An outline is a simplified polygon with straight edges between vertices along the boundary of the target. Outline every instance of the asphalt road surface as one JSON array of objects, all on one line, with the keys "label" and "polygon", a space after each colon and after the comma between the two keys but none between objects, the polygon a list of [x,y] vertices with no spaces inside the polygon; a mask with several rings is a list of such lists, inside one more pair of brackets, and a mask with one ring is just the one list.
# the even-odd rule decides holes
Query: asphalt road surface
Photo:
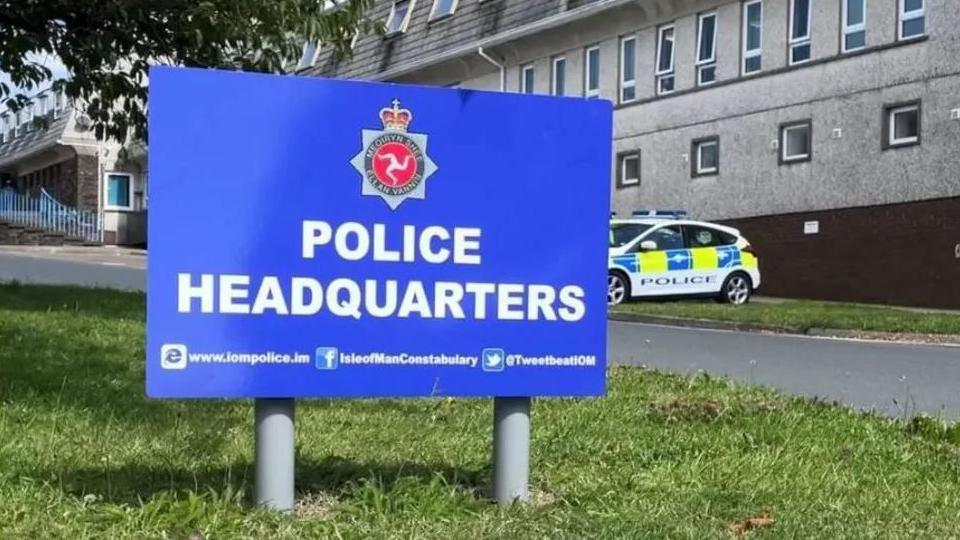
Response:
[{"label": "asphalt road surface", "polygon": [[145,261],[143,256],[138,257],[107,251],[99,252],[99,256],[95,257],[67,250],[47,250],[15,251],[4,249],[0,251],[0,282],[16,280],[24,283],[57,285],[68,284],[96,287],[106,287],[127,290],[145,290],[146,286]]},{"label": "asphalt road surface", "polygon": [[[835,401],[892,416],[911,415],[922,412],[960,419],[960,348],[950,347],[867,342],[713,330],[706,330],[620,322],[609,322],[609,357],[613,363],[645,366],[671,372],[688,374],[700,371],[771,387],[793,394]],[[26,253],[0,248],[0,281],[17,280],[30,283],[75,284],[137,290],[145,290],[145,257],[141,254],[113,251],[62,251],[34,250]]]},{"label": "asphalt road surface", "polygon": [[913,415],[920,412],[952,418],[960,418],[960,348],[956,347],[888,343],[671,327],[610,321],[609,326],[609,353],[611,361],[620,364],[641,365],[678,373],[695,373],[700,370],[778,389],[788,393],[834,401],[892,416]]}]

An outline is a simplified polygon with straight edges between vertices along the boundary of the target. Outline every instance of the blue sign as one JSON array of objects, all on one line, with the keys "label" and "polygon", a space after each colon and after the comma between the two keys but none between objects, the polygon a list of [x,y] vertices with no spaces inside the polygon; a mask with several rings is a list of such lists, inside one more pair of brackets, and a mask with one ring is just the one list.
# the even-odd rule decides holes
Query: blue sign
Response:
[{"label": "blue sign", "polygon": [[149,224],[147,356],[147,394],[153,397],[601,396],[605,392],[606,288],[612,105],[604,101],[190,69],[157,68],[151,72],[149,134]]}]

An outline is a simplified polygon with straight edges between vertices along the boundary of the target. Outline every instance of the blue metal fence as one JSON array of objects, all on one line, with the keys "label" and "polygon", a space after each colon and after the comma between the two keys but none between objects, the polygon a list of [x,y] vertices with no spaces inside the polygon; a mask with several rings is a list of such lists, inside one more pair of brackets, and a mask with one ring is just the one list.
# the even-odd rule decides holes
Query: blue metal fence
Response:
[{"label": "blue metal fence", "polygon": [[0,221],[5,221],[9,223],[61,234],[66,237],[94,242],[101,241],[101,224],[97,212],[81,210],[61,204],[45,190],[41,189],[39,196],[35,196],[19,193],[12,189],[0,189]]}]

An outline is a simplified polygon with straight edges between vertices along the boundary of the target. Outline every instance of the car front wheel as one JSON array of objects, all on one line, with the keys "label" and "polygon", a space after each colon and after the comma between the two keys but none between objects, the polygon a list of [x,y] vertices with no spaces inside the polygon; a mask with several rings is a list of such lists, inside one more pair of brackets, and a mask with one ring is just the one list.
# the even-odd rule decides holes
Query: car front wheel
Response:
[{"label": "car front wheel", "polygon": [[742,273],[734,273],[727,277],[722,287],[721,291],[720,300],[725,303],[736,305],[741,305],[745,304],[749,301],[752,291],[750,279],[748,276]]},{"label": "car front wheel", "polygon": [[621,304],[626,299],[629,297],[629,285],[624,275],[617,272],[608,273],[608,293],[607,295],[608,305],[613,306]]}]

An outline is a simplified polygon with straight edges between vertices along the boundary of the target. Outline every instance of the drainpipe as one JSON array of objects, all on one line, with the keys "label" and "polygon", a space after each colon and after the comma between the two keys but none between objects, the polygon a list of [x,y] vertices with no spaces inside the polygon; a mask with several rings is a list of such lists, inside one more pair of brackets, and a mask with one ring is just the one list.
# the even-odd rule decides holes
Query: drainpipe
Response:
[{"label": "drainpipe", "polygon": [[104,176],[105,170],[101,159],[102,147],[98,144],[96,149],[97,169],[97,177],[95,180],[97,187],[98,196],[97,200],[98,210],[98,217],[99,239],[101,246],[104,241],[104,220],[105,194],[106,186],[104,182]]},{"label": "drainpipe", "polygon": [[496,60],[485,52],[484,48],[480,46],[477,51],[480,56],[490,63],[499,68],[500,72],[500,92],[506,92],[506,68],[504,64]]}]

